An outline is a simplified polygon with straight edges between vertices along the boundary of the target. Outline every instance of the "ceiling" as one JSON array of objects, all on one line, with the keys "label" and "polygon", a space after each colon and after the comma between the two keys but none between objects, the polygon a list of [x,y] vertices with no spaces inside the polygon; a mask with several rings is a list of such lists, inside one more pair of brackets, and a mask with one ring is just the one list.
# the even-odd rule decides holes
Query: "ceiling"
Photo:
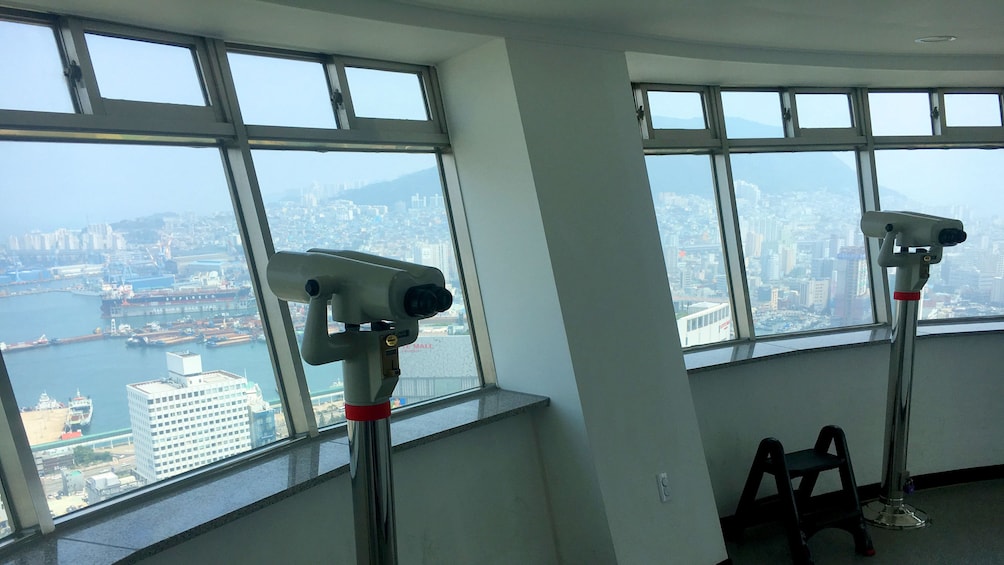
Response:
[{"label": "ceiling", "polygon": [[[505,0],[402,0],[400,3],[453,12],[524,22],[532,22],[577,29],[637,36],[671,41],[705,43],[748,47],[850,53],[895,54],[928,54],[933,53],[1004,55],[1001,25],[1004,21],[1004,3],[997,0],[955,0],[951,2],[934,0],[848,0],[833,2],[809,0]],[[947,45],[923,45],[915,43],[916,38],[936,35],[955,35],[960,39]]]},{"label": "ceiling", "polygon": [[[837,3],[812,0],[205,0],[0,0],[12,5],[223,38],[227,40],[424,63],[438,63],[497,36],[571,44],[626,52],[633,80],[725,84],[765,84],[899,86],[1002,86],[1004,81],[1004,4],[999,0],[845,0]],[[916,38],[950,34],[958,39],[942,43],[916,43]]]}]

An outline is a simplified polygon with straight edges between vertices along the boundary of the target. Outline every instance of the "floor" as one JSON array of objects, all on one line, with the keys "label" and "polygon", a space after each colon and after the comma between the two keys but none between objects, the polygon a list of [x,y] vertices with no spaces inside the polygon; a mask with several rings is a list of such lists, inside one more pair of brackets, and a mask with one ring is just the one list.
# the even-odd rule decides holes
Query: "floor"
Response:
[{"label": "floor", "polygon": [[[907,499],[907,503],[930,514],[930,526],[921,529],[897,531],[868,526],[877,555],[870,557],[856,555],[851,534],[839,529],[824,529],[809,539],[809,544],[815,565],[989,565],[1004,564],[1004,479],[978,482],[918,491]],[[741,544],[729,542],[727,546],[733,565],[783,565],[791,562],[783,530],[778,524],[766,524],[746,530]]]}]

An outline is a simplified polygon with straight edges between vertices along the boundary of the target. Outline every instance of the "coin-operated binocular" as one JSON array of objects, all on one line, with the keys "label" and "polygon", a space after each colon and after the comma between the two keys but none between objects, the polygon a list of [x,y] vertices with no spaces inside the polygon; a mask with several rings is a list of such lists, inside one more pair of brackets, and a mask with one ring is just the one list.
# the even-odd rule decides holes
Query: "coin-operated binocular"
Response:
[{"label": "coin-operated binocular", "polygon": [[888,389],[882,488],[879,499],[866,504],[862,509],[865,520],[876,526],[897,530],[925,527],[929,522],[928,514],[903,502],[905,494],[912,490],[912,482],[906,466],[915,341],[921,291],[930,277],[930,266],[941,262],[943,248],[963,243],[967,237],[962,221],[912,212],[892,211],[871,211],[864,214],[860,223],[864,236],[882,239],[877,263],[883,267],[896,267],[896,279],[893,297],[897,304],[895,323],[893,327]]},{"label": "coin-operated binocular", "polygon": [[[301,351],[304,361],[314,366],[344,360],[344,380],[347,417],[357,407],[375,406],[388,401],[400,374],[396,348],[416,341],[418,333],[418,321],[446,310],[452,305],[453,296],[444,286],[444,277],[438,269],[358,252],[312,249],[305,252],[278,252],[269,261],[267,271],[268,285],[280,299],[309,304]],[[345,331],[329,335],[327,312],[330,303],[331,319],[345,324]]]},{"label": "coin-operated binocular", "polygon": [[[438,269],[353,251],[311,249],[306,252],[277,252],[267,265],[268,285],[278,298],[290,302],[308,303],[301,353],[303,360],[314,366],[343,360],[343,378],[350,453],[350,471],[353,493],[357,563],[392,564],[397,562],[390,461],[390,397],[401,375],[397,348],[414,342],[418,336],[418,321],[449,309],[453,302],[452,294],[446,289],[443,275]],[[345,325],[344,331],[328,334],[328,306],[332,319]]]},{"label": "coin-operated binocular", "polygon": [[[883,239],[877,263],[883,267],[897,267],[896,292],[905,293],[919,293],[929,278],[929,266],[941,262],[943,247],[964,243],[967,237],[962,221],[912,212],[890,211],[871,211],[864,214],[860,223],[864,236]],[[895,252],[894,246],[900,246],[900,252]]]}]

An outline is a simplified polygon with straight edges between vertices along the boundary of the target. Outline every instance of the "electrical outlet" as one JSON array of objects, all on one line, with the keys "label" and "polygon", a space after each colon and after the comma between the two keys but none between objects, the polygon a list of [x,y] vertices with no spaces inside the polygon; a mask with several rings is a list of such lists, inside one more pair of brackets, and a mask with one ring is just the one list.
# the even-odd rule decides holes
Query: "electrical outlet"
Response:
[{"label": "electrical outlet", "polygon": [[664,472],[657,474],[657,482],[660,500],[664,503],[669,501],[670,494],[668,474]]}]

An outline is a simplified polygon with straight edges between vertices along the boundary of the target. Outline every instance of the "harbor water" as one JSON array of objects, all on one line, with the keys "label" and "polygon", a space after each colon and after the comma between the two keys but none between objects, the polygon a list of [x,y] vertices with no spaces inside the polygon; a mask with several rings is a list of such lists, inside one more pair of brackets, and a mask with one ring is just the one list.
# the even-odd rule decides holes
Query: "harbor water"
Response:
[{"label": "harbor water", "polygon": [[[3,356],[19,407],[34,407],[42,393],[65,404],[78,391],[93,400],[93,416],[88,435],[130,428],[126,389],[127,384],[160,379],[167,376],[166,352],[183,350],[201,354],[203,371],[226,370],[259,384],[266,400],[278,401],[276,383],[265,342],[258,341],[213,348],[203,343],[192,342],[170,348],[127,346],[125,337],[107,337],[90,341],[54,344],[16,351],[6,351]],[[48,287],[37,293],[0,296],[0,340],[8,344],[35,341],[44,335],[49,340],[93,334],[98,328],[107,335],[111,328],[111,320],[101,318],[101,298]],[[307,371],[308,385],[312,391],[329,388],[340,376],[340,367],[330,366],[323,371]],[[169,317],[130,317],[116,322],[129,324],[135,329],[153,321],[164,325],[173,320]]]}]

